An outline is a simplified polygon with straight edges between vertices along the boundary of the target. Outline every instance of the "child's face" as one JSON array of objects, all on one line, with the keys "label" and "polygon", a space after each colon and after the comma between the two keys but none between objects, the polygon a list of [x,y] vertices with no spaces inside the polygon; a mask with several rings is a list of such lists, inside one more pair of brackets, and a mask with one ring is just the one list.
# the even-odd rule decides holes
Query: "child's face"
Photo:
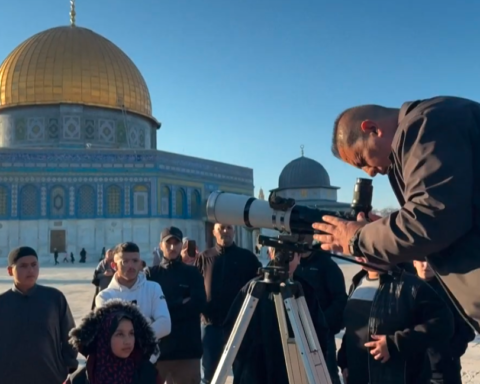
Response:
[{"label": "child's face", "polygon": [[8,267],[8,271],[9,275],[13,277],[15,285],[28,289],[34,286],[38,278],[39,272],[39,265],[37,257],[33,256],[24,256],[18,260],[14,266]]},{"label": "child's face", "polygon": [[135,342],[135,338],[133,325],[131,321],[127,319],[122,319],[120,322],[111,339],[111,348],[114,355],[121,358],[128,358],[132,352],[134,348]]}]

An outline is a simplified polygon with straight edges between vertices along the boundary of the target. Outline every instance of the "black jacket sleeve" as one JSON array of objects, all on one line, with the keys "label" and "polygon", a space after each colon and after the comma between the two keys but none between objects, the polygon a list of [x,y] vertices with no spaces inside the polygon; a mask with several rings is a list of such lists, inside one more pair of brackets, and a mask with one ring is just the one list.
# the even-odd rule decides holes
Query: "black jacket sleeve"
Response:
[{"label": "black jacket sleeve", "polygon": [[337,263],[330,259],[328,263],[328,267],[324,274],[325,284],[329,295],[330,305],[324,309],[324,315],[329,328],[332,332],[337,333],[343,328],[343,315],[348,297],[346,291],[345,279],[343,273]]},{"label": "black jacket sleeve", "polygon": [[175,307],[171,309],[170,313],[172,321],[173,322],[186,319],[190,319],[196,316],[200,316],[204,309],[206,304],[206,296],[204,284],[203,279],[199,271],[195,268],[189,268],[191,285],[190,294],[190,300]]},{"label": "black jacket sleeve", "polygon": [[459,358],[464,355],[468,347],[468,343],[474,340],[475,336],[475,332],[472,328],[459,313],[458,310],[452,308],[452,312],[454,317],[455,325],[455,330],[454,335],[451,340],[450,347],[451,355],[455,358]]},{"label": "black jacket sleeve", "polygon": [[405,203],[400,210],[384,218],[368,224],[360,231],[359,246],[364,255],[373,261],[377,257],[393,263],[415,260],[420,255],[431,255],[444,249],[456,241],[471,228],[474,215],[472,214],[473,168],[473,153],[469,129],[477,124],[473,121],[473,114],[465,107],[449,106],[447,101],[430,108],[419,106],[402,120],[392,146],[396,163],[401,165],[404,184],[404,193]]},{"label": "black jacket sleeve", "polygon": [[387,335],[387,343],[389,352],[392,358],[396,356],[406,360],[431,347],[436,348],[440,348],[450,340],[453,335],[454,329],[453,315],[444,300],[429,286],[425,282],[420,282],[414,300],[414,319],[415,325],[411,328],[396,332],[392,335]]},{"label": "black jacket sleeve", "polygon": [[344,333],[342,340],[342,342],[337,354],[337,364],[340,368],[343,373],[344,369],[348,368],[347,356],[346,351],[346,343],[345,341],[346,337]]},{"label": "black jacket sleeve", "polygon": [[69,332],[75,327],[75,323],[70,309],[65,297],[62,297],[63,316],[60,320],[60,328],[62,344],[62,348],[61,352],[63,361],[67,368],[70,374],[76,371],[78,367],[78,363],[77,358],[78,353],[68,341],[69,339]]}]

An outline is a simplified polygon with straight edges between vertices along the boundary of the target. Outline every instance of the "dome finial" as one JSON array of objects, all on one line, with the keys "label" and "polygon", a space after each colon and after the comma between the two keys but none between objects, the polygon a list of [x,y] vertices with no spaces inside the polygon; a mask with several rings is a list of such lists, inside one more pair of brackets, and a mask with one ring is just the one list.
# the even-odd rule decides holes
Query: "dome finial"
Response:
[{"label": "dome finial", "polygon": [[76,17],[75,4],[75,0],[70,0],[70,6],[71,4],[70,11],[70,23],[72,27],[75,27]]},{"label": "dome finial", "polygon": [[263,200],[265,200],[265,197],[264,192],[262,188],[260,188],[259,192],[258,199]]},{"label": "dome finial", "polygon": [[301,151],[301,157],[305,156],[304,155],[304,146],[303,143],[300,147]]}]

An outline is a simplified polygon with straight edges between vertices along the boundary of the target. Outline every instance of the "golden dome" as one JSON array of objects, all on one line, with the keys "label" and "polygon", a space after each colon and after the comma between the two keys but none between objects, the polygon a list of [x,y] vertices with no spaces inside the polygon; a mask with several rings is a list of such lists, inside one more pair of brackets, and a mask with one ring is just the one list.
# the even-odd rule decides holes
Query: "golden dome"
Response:
[{"label": "golden dome", "polygon": [[50,29],[36,34],[19,45],[5,60],[0,67],[0,109],[6,107],[40,105],[67,103],[110,108],[122,110],[122,104],[127,111],[145,116],[153,120],[150,96],[147,86],[139,70],[126,54],[110,41],[88,29],[77,27],[64,26]]}]

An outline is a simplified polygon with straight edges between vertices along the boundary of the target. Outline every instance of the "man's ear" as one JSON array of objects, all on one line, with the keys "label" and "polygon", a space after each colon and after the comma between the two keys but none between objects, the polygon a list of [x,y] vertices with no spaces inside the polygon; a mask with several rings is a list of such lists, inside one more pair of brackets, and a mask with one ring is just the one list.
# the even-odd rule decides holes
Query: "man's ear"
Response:
[{"label": "man's ear", "polygon": [[117,266],[115,262],[113,260],[110,264],[110,265],[113,270],[117,270]]},{"label": "man's ear", "polygon": [[13,268],[12,266],[8,266],[7,269],[8,274],[9,276],[13,276]]},{"label": "man's ear", "polygon": [[382,132],[377,123],[371,120],[364,120],[360,125],[362,132],[368,134],[374,134],[380,137],[382,134]]}]

